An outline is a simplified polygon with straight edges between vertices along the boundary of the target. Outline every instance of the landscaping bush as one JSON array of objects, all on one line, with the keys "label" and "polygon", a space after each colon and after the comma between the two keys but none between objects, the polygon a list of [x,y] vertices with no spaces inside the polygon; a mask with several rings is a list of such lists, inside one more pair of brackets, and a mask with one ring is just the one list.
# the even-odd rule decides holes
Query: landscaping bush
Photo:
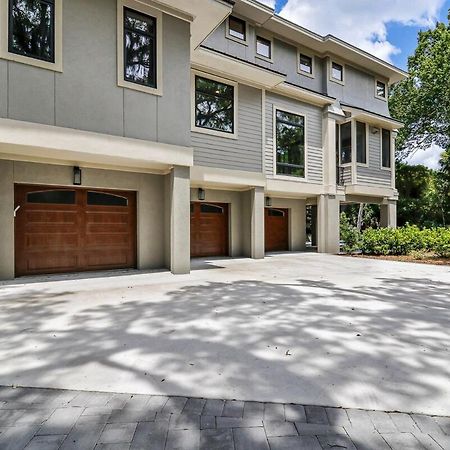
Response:
[{"label": "landscaping bush", "polygon": [[353,253],[360,250],[361,246],[361,238],[362,240],[361,232],[354,226],[350,222],[346,214],[343,212],[340,217],[340,237],[343,243],[343,251],[347,253]]}]

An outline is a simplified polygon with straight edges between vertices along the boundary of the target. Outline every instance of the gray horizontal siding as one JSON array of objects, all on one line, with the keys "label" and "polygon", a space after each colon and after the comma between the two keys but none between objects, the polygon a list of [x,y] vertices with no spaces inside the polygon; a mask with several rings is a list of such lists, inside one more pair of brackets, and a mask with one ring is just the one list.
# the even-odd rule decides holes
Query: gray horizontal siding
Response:
[{"label": "gray horizontal siding", "polygon": [[368,167],[361,166],[357,166],[357,178],[358,184],[368,185],[387,186],[391,186],[391,171],[381,169],[381,142],[380,131],[375,134],[372,132],[373,128],[369,126],[369,163]]},{"label": "gray horizontal siding", "polygon": [[318,107],[271,93],[267,93],[266,98],[266,123],[265,162],[266,175],[274,175],[274,144],[273,140],[274,134],[274,122],[273,117],[275,108],[284,109],[306,116],[306,139],[307,159],[306,163],[307,167],[307,181],[317,183],[323,183],[323,160],[322,137],[322,110]]},{"label": "gray horizontal siding", "polygon": [[192,144],[194,151],[194,165],[213,167],[234,170],[244,170],[254,172],[262,172],[262,91],[245,85],[239,85],[238,90],[238,122],[237,127],[238,139],[234,139],[206,134],[199,132],[192,132],[191,136]]}]

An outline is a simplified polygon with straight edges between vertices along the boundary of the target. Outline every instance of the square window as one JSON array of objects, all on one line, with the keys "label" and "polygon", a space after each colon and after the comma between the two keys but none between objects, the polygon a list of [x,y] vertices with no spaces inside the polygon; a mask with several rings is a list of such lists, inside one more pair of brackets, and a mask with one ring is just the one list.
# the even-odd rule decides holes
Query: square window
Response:
[{"label": "square window", "polygon": [[55,62],[55,7],[54,0],[9,0],[9,25],[8,48],[9,52],[15,54],[53,63]]},{"label": "square window", "polygon": [[311,75],[313,74],[313,58],[309,56],[302,54],[300,54],[299,59],[299,67],[300,71],[308,74]]},{"label": "square window", "polygon": [[234,86],[198,76],[195,76],[195,127],[202,128],[230,134],[234,134]]},{"label": "square window", "polygon": [[228,21],[229,29],[228,31],[229,35],[237,39],[244,41],[246,41],[246,23],[244,20],[237,18],[233,16],[230,16]]},{"label": "square window", "polygon": [[332,64],[331,75],[332,79],[342,82],[344,81],[344,69],[342,65],[334,62]]},{"label": "square window", "polygon": [[376,84],[376,96],[381,98],[386,99],[387,95],[387,89],[386,84],[380,81],[377,81]]},{"label": "square window", "polygon": [[124,77],[126,81],[152,88],[157,88],[156,77],[157,72],[156,61],[156,18],[125,8],[124,13]]},{"label": "square window", "polygon": [[292,176],[301,178],[305,178],[305,118],[302,116],[278,110],[276,112],[276,173],[282,175]]},{"label": "square window", "polygon": [[271,47],[271,41],[258,36],[257,39],[256,47],[256,51],[258,55],[268,59],[271,59],[272,54]]}]

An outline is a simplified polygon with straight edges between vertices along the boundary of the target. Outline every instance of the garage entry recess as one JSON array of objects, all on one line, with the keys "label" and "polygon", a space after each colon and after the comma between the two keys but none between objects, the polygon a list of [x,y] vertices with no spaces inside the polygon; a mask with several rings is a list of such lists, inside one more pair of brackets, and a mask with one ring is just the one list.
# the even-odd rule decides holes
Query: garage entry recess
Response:
[{"label": "garage entry recess", "polygon": [[136,268],[136,192],[120,191],[104,189],[85,189],[71,187],[38,186],[15,184],[15,264],[16,276],[125,268]]},{"label": "garage entry recess", "polygon": [[191,257],[225,256],[229,256],[228,237],[229,232],[228,219],[228,204],[216,203],[207,203],[193,202],[191,205],[191,216],[190,220],[191,232]]}]

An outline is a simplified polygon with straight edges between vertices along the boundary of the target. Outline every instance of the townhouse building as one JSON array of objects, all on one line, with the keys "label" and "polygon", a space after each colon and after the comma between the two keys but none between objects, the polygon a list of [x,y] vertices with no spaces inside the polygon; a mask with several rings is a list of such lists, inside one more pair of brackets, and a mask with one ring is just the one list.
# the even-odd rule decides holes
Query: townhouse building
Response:
[{"label": "townhouse building", "polygon": [[396,226],[396,201],[394,153],[395,132],[402,124],[389,116],[387,100],[389,85],[408,76],[401,70],[334,37],[320,36],[276,15],[273,10],[253,0],[0,0],[0,229],[0,279],[7,279],[25,275],[125,268],[152,269],[166,267],[176,274],[189,273],[191,257],[245,256],[257,259],[272,251],[300,251],[306,247],[306,207],[313,207],[318,252],[336,253],[339,249],[339,205],[352,202],[379,203],[383,226]]}]

